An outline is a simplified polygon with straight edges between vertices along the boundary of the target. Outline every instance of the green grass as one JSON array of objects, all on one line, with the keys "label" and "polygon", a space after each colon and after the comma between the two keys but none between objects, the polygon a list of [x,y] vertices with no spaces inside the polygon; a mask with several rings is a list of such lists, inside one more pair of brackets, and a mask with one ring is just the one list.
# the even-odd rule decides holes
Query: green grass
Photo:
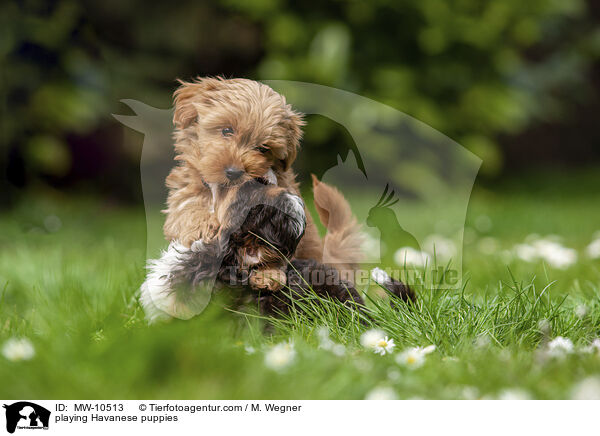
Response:
[{"label": "green grass", "polygon": [[[467,279],[463,289],[448,291],[422,290],[416,304],[391,310],[387,302],[371,294],[372,320],[361,323],[355,313],[332,303],[317,308],[309,303],[304,314],[297,312],[287,318],[270,320],[229,310],[227,298],[215,297],[207,309],[193,320],[147,326],[133,296],[144,277],[146,237],[143,208],[119,208],[99,201],[75,200],[54,195],[32,195],[15,209],[0,216],[0,344],[14,336],[30,338],[37,352],[32,360],[13,362],[0,357],[1,398],[63,398],[362,399],[375,387],[391,386],[399,398],[428,398],[496,397],[505,389],[522,388],[533,398],[570,398],[575,385],[584,378],[600,374],[600,356],[576,352],[561,359],[543,359],[540,352],[547,341],[557,336],[569,337],[578,349],[600,336],[600,260],[586,259],[582,252],[600,226],[600,210],[593,171],[579,175],[534,174],[491,189],[476,188],[466,223],[476,237],[465,246],[464,267]],[[503,253],[532,233],[561,235],[565,245],[578,249],[578,263],[563,271],[538,262],[532,263],[507,258]],[[380,356],[360,346],[360,335],[370,327],[380,328],[397,343],[393,355]],[[265,354],[272,344],[293,340],[297,358],[280,372],[265,367]],[[395,358],[405,347],[437,345],[421,368],[409,369],[395,362]],[[327,326],[332,340],[345,346],[343,357],[318,347],[317,328]],[[62,227],[53,233],[45,230],[44,220],[51,215],[59,216]],[[488,255],[480,251],[482,238],[493,238],[498,248]],[[491,219],[491,229],[475,230],[483,214]],[[578,317],[574,308],[585,305],[587,315]],[[246,347],[254,347],[255,353],[247,354]]]}]

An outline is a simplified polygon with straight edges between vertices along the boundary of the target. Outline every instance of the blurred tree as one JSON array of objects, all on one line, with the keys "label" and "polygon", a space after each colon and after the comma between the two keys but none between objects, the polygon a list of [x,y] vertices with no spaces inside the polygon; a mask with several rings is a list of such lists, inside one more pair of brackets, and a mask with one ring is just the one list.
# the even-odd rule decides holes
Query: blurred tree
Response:
[{"label": "blurred tree", "polygon": [[26,0],[0,3],[0,48],[1,70],[0,166],[7,169],[0,174],[1,200],[8,201],[17,188],[28,181],[43,181],[61,185],[90,178],[100,189],[125,198],[139,197],[139,174],[136,170],[139,150],[129,151],[123,140],[123,129],[111,118],[111,113],[122,111],[119,101],[124,98],[137,99],[159,107],[169,108],[177,77],[187,78],[197,74],[217,74],[246,75],[262,55],[259,29],[256,24],[207,1],[184,1],[177,5],[136,0],[126,2],[111,0],[101,2],[64,0],[54,2]]},{"label": "blurred tree", "polygon": [[350,90],[390,105],[428,124],[451,137],[484,159],[482,173],[495,175],[502,169],[502,153],[497,144],[497,134],[516,134],[532,122],[558,120],[573,105],[589,96],[587,74],[600,53],[600,33],[594,20],[588,13],[584,1],[533,0],[525,2],[518,0],[489,1],[479,0],[460,0],[449,2],[437,0],[393,0],[314,2],[246,2],[242,0],[224,0],[226,4],[260,21],[266,32],[266,55],[258,67],[259,77],[311,81]]}]

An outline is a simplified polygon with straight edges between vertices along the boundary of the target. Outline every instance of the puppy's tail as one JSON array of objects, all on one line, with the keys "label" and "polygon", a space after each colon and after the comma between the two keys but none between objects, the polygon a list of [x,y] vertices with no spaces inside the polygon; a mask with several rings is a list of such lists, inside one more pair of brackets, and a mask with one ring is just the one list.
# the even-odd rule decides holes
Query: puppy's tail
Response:
[{"label": "puppy's tail", "polygon": [[341,271],[350,271],[355,270],[364,258],[362,251],[363,236],[360,227],[355,218],[346,199],[337,189],[322,182],[313,174],[312,176],[313,182],[314,203],[321,222],[328,229],[324,241],[323,262],[334,266]]}]

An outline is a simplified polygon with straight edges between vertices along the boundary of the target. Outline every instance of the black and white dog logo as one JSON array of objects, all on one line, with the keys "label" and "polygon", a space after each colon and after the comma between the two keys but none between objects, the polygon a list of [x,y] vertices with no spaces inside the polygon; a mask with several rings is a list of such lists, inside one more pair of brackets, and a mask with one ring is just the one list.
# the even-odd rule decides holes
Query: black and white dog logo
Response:
[{"label": "black and white dog logo", "polygon": [[50,416],[51,412],[45,408],[30,402],[23,401],[3,406],[6,410],[6,428],[9,433],[14,433],[16,429],[48,429]]}]

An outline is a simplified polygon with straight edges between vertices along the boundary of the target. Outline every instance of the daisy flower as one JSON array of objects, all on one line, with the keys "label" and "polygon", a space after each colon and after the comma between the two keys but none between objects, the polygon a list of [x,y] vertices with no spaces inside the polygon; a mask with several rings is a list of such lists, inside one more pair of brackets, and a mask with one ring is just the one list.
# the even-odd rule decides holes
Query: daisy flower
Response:
[{"label": "daisy flower", "polygon": [[404,351],[399,355],[397,356],[396,361],[397,363],[408,367],[414,369],[421,367],[424,363],[425,357],[418,347],[416,348],[411,348]]},{"label": "daisy flower", "polygon": [[538,259],[538,254],[535,248],[528,244],[518,244],[514,246],[514,250],[517,257],[522,260],[528,262],[533,262]]},{"label": "daisy flower", "polygon": [[345,355],[346,351],[344,345],[334,342],[329,335],[329,331],[326,326],[322,326],[317,329],[316,333],[319,341],[319,348],[325,350],[330,351],[337,356],[341,356]]},{"label": "daisy flower", "polygon": [[436,234],[432,234],[426,238],[423,244],[424,251],[431,254],[435,254],[436,259],[439,261],[447,262],[456,256],[457,252],[456,246],[452,240],[441,235]]},{"label": "daisy flower", "polygon": [[346,354],[346,350],[345,346],[341,344],[336,343],[332,346],[331,351],[334,355],[335,355],[339,357],[343,356]]},{"label": "daisy flower", "polygon": [[372,349],[376,346],[379,341],[385,337],[385,333],[378,329],[370,329],[363,333],[360,338],[360,342],[363,347]]},{"label": "daisy flower", "polygon": [[433,345],[434,344],[430,345],[421,349],[422,353],[426,355],[431,353],[435,351],[436,347],[437,346]]},{"label": "daisy flower", "polygon": [[398,398],[396,392],[392,388],[388,387],[376,387],[366,394],[365,400],[397,400]]},{"label": "daisy flower", "polygon": [[269,368],[275,370],[280,370],[290,365],[294,361],[296,354],[293,343],[282,343],[272,346],[265,354],[265,365]]},{"label": "daisy flower", "polygon": [[424,364],[426,356],[435,350],[435,345],[431,345],[424,348],[418,347],[410,348],[405,350],[397,356],[396,361],[399,364],[407,367],[413,369],[419,368]]},{"label": "daisy flower", "polygon": [[5,342],[2,348],[2,353],[5,358],[11,361],[17,361],[28,360],[32,359],[35,355],[35,349],[32,343],[26,338],[11,338]]},{"label": "daisy flower", "polygon": [[394,260],[396,264],[400,266],[423,267],[430,262],[430,256],[426,253],[415,249],[411,247],[402,247],[395,252],[394,256]]},{"label": "daisy flower", "polygon": [[544,353],[547,357],[556,358],[562,358],[569,354],[573,353],[574,349],[574,345],[570,339],[559,336],[554,339],[548,343],[546,349]]},{"label": "daisy flower", "polygon": [[586,251],[587,256],[591,258],[592,259],[596,259],[600,258],[600,239],[596,239],[587,246]]},{"label": "daisy flower", "polygon": [[583,304],[580,304],[575,307],[574,311],[577,317],[580,318],[580,319],[585,317],[588,313],[589,312],[587,306]]},{"label": "daisy flower", "polygon": [[551,334],[552,327],[550,323],[547,319],[540,319],[537,324],[538,329],[539,329],[542,334],[543,335],[547,337]]},{"label": "daisy flower", "polygon": [[389,339],[386,335],[385,337],[381,339],[375,344],[374,348],[374,352],[381,355],[390,354],[392,353],[395,346],[393,339]]},{"label": "daisy flower", "polygon": [[505,389],[501,391],[498,395],[498,400],[532,400],[531,394],[527,391],[523,389],[517,388],[508,388],[510,389]]},{"label": "daisy flower", "polygon": [[592,376],[582,380],[574,386],[572,393],[572,399],[577,400],[600,400],[600,377],[596,376]]},{"label": "daisy flower", "polygon": [[324,326],[320,326],[316,331],[317,337],[319,341],[319,348],[325,349],[326,350],[330,350],[334,347],[334,343],[330,338],[329,334],[329,330]]},{"label": "daisy flower", "polygon": [[487,334],[481,334],[475,339],[475,343],[476,347],[480,348],[484,348],[489,346],[491,342],[490,336]]},{"label": "daisy flower", "polygon": [[534,243],[535,248],[537,249],[540,257],[554,268],[561,269],[565,269],[576,263],[578,257],[576,250],[569,248],[563,246],[557,242],[545,239],[546,240],[541,240]]},{"label": "daisy flower", "polygon": [[467,400],[476,400],[480,398],[481,398],[481,393],[480,395],[479,389],[473,386],[466,386],[462,388],[461,393],[460,395],[462,399]]},{"label": "daisy flower", "polygon": [[564,246],[557,242],[556,238],[551,236],[549,237],[533,240],[533,237],[529,238],[531,242],[523,244],[518,244],[513,248],[518,258],[528,262],[534,262],[540,259],[544,261],[551,266],[558,269],[565,269],[571,266],[577,262],[578,255],[576,250]]},{"label": "daisy flower", "polygon": [[593,340],[591,344],[581,349],[585,353],[593,353],[600,354],[600,338],[599,340],[598,338]]}]

